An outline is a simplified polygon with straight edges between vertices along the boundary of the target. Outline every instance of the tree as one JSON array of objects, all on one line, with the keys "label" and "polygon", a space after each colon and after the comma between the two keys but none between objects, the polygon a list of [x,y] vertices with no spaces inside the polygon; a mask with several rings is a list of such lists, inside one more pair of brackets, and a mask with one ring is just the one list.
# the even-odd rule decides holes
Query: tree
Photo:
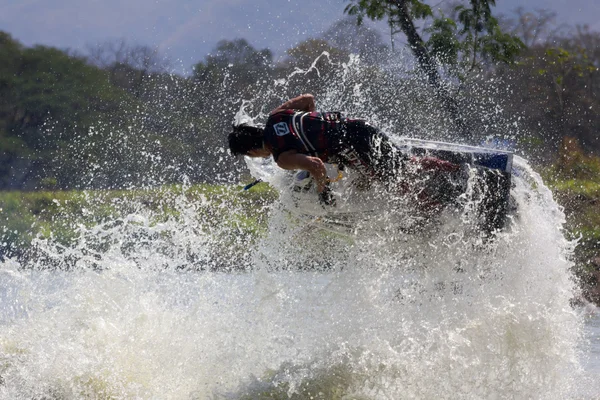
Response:
[{"label": "tree", "polygon": [[0,75],[0,188],[8,188],[12,186],[10,182],[17,181],[22,181],[24,173],[28,168],[30,163],[29,158],[30,154],[29,150],[23,140],[12,133],[15,110],[14,105],[14,100],[19,90],[15,73],[19,64],[19,59],[23,47],[8,34],[0,31]]},{"label": "tree", "polygon": [[323,39],[308,39],[287,50],[286,52],[288,56],[282,62],[277,65],[277,71],[279,76],[286,76],[287,97],[291,97],[303,92],[309,92],[319,96],[323,89],[334,80],[339,79],[335,75],[340,65],[348,60],[349,53],[333,46]]},{"label": "tree", "polygon": [[468,64],[468,70],[473,70],[478,67],[479,59],[493,63],[502,63],[509,64],[513,62],[521,50],[525,47],[522,41],[517,37],[511,34],[503,32],[497,19],[492,16],[491,6],[495,6],[495,0],[470,0],[471,8],[460,5],[456,9],[458,12],[458,19],[463,26],[459,33],[463,35],[461,49],[465,54],[465,58],[470,61]]},{"label": "tree", "polygon": [[167,72],[169,62],[160,56],[158,50],[142,45],[130,45],[123,39],[119,40],[109,41],[96,45],[88,45],[85,57],[89,63],[102,69],[108,72],[111,83],[126,90],[138,98],[143,95],[145,85],[151,76],[161,74]]},{"label": "tree", "polygon": [[241,100],[250,98],[264,87],[271,85],[273,68],[272,52],[268,49],[257,50],[244,39],[237,39],[232,41],[224,40],[220,41],[212,52],[206,56],[204,61],[195,64],[192,80],[196,86],[203,88],[193,103],[195,107],[204,111],[214,122],[214,127],[220,131],[222,127],[231,125],[231,117],[235,112]]},{"label": "tree", "polygon": [[[470,50],[472,55],[472,65],[476,61],[475,55],[480,54],[491,57],[492,59],[506,62],[516,55],[516,49],[520,48],[519,41],[509,35],[504,34],[500,29],[497,20],[492,17],[490,7],[496,4],[494,0],[470,0],[470,8],[463,7],[459,11],[459,21],[463,27],[458,33],[456,23],[444,17],[436,18],[430,6],[419,0],[349,0],[350,4],[344,9],[347,14],[357,16],[358,23],[361,23],[365,16],[374,20],[381,20],[386,18],[392,34],[403,33],[406,37],[410,48],[417,60],[419,67],[427,77],[430,84],[444,107],[450,114],[461,133],[467,137],[471,136],[457,102],[443,82],[438,70],[439,62],[456,62],[459,50]],[[423,40],[416,27],[415,20],[428,19],[435,20],[429,31],[432,40],[429,44]],[[466,40],[461,43],[457,37],[460,33]]]},{"label": "tree", "polygon": [[[122,186],[126,180],[140,170],[136,158],[120,150],[132,134],[126,128],[135,126],[136,114],[140,108],[140,103],[125,91],[111,84],[108,72],[89,64],[85,58],[72,56],[65,52],[51,47],[39,46],[28,48],[22,46],[8,35],[0,32],[0,155],[2,163],[0,170],[0,188],[11,189],[31,189],[49,187],[65,189],[80,187],[111,187]],[[142,122],[134,135],[142,137],[148,126]]]},{"label": "tree", "polygon": [[[496,75],[508,90],[503,94],[506,114],[519,116],[521,129],[524,134],[519,137],[524,150],[528,150],[530,157],[547,162],[553,162],[559,152],[564,137],[574,138],[588,151],[600,152],[600,141],[597,134],[600,121],[598,114],[600,103],[598,96],[600,85],[600,59],[597,47],[600,42],[600,34],[579,26],[575,32],[559,35],[543,35],[534,40],[530,29],[519,29],[533,44],[523,52],[511,68],[498,68]],[[527,18],[534,26],[541,26],[536,22],[531,22],[543,19],[544,15],[538,16],[532,14]],[[522,24],[522,13],[517,13],[517,24]],[[549,33],[553,26],[548,26],[544,30]]]},{"label": "tree", "polygon": [[113,65],[127,65],[135,69],[149,73],[162,73],[166,71],[169,64],[159,53],[157,49],[142,45],[129,45],[125,39],[107,41],[97,45],[87,45],[87,52],[85,55],[91,64],[108,71]]},{"label": "tree", "polygon": [[515,10],[516,20],[512,21],[508,24],[508,29],[522,41],[526,48],[542,43],[548,39],[548,35],[552,34],[550,30],[556,19],[556,13],[545,10],[539,10],[536,12],[526,11],[523,7],[519,7]]},{"label": "tree", "polygon": [[239,90],[253,85],[259,80],[266,78],[272,69],[272,52],[268,49],[257,50],[244,39],[237,39],[232,41],[224,40],[220,41],[212,53],[206,56],[205,61],[197,63],[194,67],[194,79],[215,85],[222,85],[224,80],[229,80],[234,87]]},{"label": "tree", "polygon": [[391,29],[392,35],[401,32],[405,34],[409,45],[421,69],[427,77],[444,107],[449,112],[458,128],[464,136],[470,136],[463,117],[456,101],[442,83],[435,60],[431,56],[423,40],[417,31],[414,20],[433,16],[431,8],[417,0],[350,0],[350,4],[345,9],[345,13],[358,16],[358,23],[362,23],[365,15],[374,20],[381,20],[387,17],[387,21]]},{"label": "tree", "polygon": [[[257,94],[265,91],[272,86],[274,65],[272,52],[268,49],[257,49],[244,39],[236,39],[232,41],[223,40],[200,62],[195,65],[193,75],[190,80],[192,84],[197,90],[195,95],[189,102],[188,106],[196,110],[195,118],[201,119],[204,127],[202,140],[202,159],[212,168],[220,163],[222,159],[220,152],[225,146],[226,132],[230,129],[233,121],[232,116],[236,114],[244,100],[258,98]],[[230,171],[233,163],[223,163],[221,172]],[[261,102],[259,107],[264,106]]]},{"label": "tree", "polygon": [[365,24],[356,25],[355,18],[349,16],[335,23],[319,37],[324,40],[332,47],[348,53],[359,55],[362,61],[370,65],[383,64],[389,53],[389,48],[383,41],[380,33],[376,29],[372,29]]},{"label": "tree", "polygon": [[220,41],[212,52],[206,56],[204,61],[195,64],[192,80],[195,84],[202,87],[202,93],[196,100],[196,106],[218,119],[217,126],[230,125],[231,121],[223,119],[226,114],[228,119],[234,112],[234,107],[239,104],[240,99],[249,98],[261,88],[271,84],[273,68],[272,52],[268,49],[257,50],[244,39],[237,39],[232,41],[224,40]]}]

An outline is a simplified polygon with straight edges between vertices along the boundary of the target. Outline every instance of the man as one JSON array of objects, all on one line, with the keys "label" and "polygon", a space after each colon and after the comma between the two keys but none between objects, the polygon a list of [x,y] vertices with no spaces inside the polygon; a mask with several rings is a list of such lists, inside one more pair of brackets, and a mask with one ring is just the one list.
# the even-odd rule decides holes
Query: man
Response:
[{"label": "man", "polygon": [[[246,125],[235,126],[228,138],[230,150],[233,155],[243,155],[251,157],[267,157],[272,155],[278,166],[287,170],[307,170],[315,180],[320,201],[327,205],[336,205],[330,189],[325,163],[334,163],[357,170],[360,174],[369,179],[374,179],[388,184],[399,184],[399,176],[405,176],[414,170],[440,172],[450,172],[459,170],[458,165],[432,157],[415,158],[403,153],[395,147],[387,136],[364,120],[347,118],[336,112],[316,112],[314,97],[310,94],[304,94],[287,101],[272,111],[263,129]],[[424,191],[416,195],[422,197],[426,196]],[[416,168],[408,168],[411,164]]]}]

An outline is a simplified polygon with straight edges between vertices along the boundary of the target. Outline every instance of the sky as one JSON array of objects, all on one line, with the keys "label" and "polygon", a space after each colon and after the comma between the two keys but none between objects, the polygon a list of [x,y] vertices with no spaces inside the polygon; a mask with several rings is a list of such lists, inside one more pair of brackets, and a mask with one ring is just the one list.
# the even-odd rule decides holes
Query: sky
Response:
[{"label": "sky", "polygon": [[[159,53],[170,60],[174,69],[183,72],[205,57],[221,39],[246,38],[256,49],[268,48],[280,55],[287,49],[309,37],[316,37],[343,16],[343,9],[348,4],[348,0],[0,0],[0,30],[7,32],[15,39],[27,46],[39,44],[85,52],[87,47],[110,41],[125,39],[128,44],[144,45],[159,49]],[[571,25],[588,24],[593,30],[600,31],[600,0],[496,0],[495,13],[508,15],[517,7],[524,6],[526,10],[546,9],[557,13],[557,22]],[[448,0],[441,0],[431,5],[440,4]]]}]

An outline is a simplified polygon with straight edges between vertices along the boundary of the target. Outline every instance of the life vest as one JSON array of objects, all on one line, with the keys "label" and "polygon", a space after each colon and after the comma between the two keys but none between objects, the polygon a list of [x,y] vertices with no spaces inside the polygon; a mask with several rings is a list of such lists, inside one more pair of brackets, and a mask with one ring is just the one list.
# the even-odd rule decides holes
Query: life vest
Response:
[{"label": "life vest", "polygon": [[269,116],[264,131],[264,140],[271,147],[273,156],[276,162],[281,153],[291,150],[295,150],[299,153],[318,157],[326,161],[333,152],[334,148],[339,141],[338,139],[344,119],[339,112],[303,112],[295,110],[282,110]]}]

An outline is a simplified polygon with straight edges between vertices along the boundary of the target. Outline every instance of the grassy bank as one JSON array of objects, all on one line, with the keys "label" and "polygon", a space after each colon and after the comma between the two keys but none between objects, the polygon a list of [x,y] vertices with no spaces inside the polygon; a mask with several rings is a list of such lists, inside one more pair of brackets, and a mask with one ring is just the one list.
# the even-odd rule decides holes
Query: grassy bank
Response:
[{"label": "grassy bank", "polygon": [[207,185],[171,186],[147,189],[100,191],[47,191],[27,192],[13,191],[0,193],[0,256],[24,259],[31,257],[34,243],[45,240],[50,240],[66,248],[76,244],[85,230],[103,224],[120,224],[130,215],[144,215],[146,225],[155,225],[170,221],[185,223],[185,219],[193,218],[200,229],[204,229],[214,234],[233,230],[245,240],[252,240],[265,230],[267,207],[277,195],[266,185],[258,185],[248,191],[242,191],[241,187],[233,185]]},{"label": "grassy bank", "polygon": [[586,299],[600,305],[600,184],[597,180],[585,179],[560,179],[548,177],[547,184],[552,190],[558,203],[564,207],[566,218],[566,231],[569,238],[578,240],[578,245],[575,249],[575,273],[583,289],[583,294]]}]

